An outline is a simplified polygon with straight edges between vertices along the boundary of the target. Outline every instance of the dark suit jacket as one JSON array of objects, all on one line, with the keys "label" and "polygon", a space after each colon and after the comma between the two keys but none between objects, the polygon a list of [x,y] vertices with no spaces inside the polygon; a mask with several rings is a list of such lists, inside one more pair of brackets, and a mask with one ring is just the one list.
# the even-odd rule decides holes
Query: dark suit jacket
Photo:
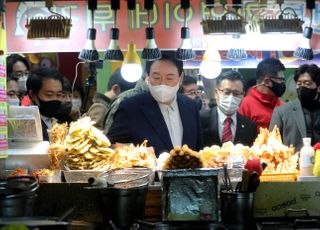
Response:
[{"label": "dark suit jacket", "polygon": [[[141,144],[144,140],[148,140],[148,146],[153,146],[157,155],[165,151],[168,152],[173,148],[168,129],[158,104],[149,92],[146,92],[135,96],[126,100],[121,103],[118,110],[115,115],[114,121],[107,135],[112,143],[118,142],[123,143],[128,143]],[[187,144],[191,149],[199,151],[202,146],[201,141],[200,119],[198,110],[195,102],[192,100],[180,94],[176,96],[183,128],[183,133],[182,144]]]},{"label": "dark suit jacket", "polygon": [[[203,141],[203,145],[206,146],[219,145],[221,146],[222,144],[219,137],[218,122],[218,114],[217,107],[212,108],[212,109],[205,111],[201,114],[202,135]],[[245,145],[251,146],[257,136],[257,132],[256,123],[249,119],[237,113],[237,123],[236,132],[233,144],[241,143]]]},{"label": "dark suit jacket", "polygon": [[48,128],[44,121],[41,119],[42,133],[43,137],[43,141],[49,141],[49,136],[47,130]]}]

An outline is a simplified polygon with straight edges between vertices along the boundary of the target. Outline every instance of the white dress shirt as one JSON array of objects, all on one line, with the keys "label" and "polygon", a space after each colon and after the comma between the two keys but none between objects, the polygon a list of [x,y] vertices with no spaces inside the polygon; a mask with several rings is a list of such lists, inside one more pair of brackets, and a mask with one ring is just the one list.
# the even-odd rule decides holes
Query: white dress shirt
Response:
[{"label": "white dress shirt", "polygon": [[[227,117],[217,106],[218,118],[218,128],[220,141],[222,142],[223,131],[225,124],[225,122]],[[230,126],[232,134],[232,141],[234,141],[235,136],[236,132],[237,122],[237,113],[235,113],[231,116],[230,117],[232,121]]]},{"label": "white dress shirt", "polygon": [[171,141],[174,147],[175,146],[182,146],[183,128],[179,110],[176,97],[170,105],[159,103],[158,104],[160,108],[161,112],[163,116],[169,132]]},{"label": "white dress shirt", "polygon": [[47,129],[51,129],[52,128],[52,124],[53,118],[46,117],[42,115],[41,114],[41,119],[45,124],[47,127]]}]

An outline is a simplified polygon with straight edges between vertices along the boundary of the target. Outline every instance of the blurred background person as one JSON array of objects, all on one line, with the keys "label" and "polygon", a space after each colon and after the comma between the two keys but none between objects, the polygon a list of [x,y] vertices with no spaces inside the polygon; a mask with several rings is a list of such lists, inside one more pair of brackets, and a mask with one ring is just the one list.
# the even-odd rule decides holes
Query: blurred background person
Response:
[{"label": "blurred background person", "polygon": [[7,97],[7,101],[8,105],[19,106],[20,104],[20,93],[18,85],[16,78],[8,77],[7,80],[7,93],[6,91]]},{"label": "blurred background person", "polygon": [[76,121],[81,115],[81,109],[84,96],[84,93],[83,88],[81,84],[76,83],[74,86],[74,89],[73,89],[71,101],[72,101],[72,109],[70,115],[71,119],[74,121]]},{"label": "blurred background person", "polygon": [[130,89],[134,88],[136,82],[132,83],[127,81],[123,79],[121,75],[120,68],[119,68],[110,76],[107,87],[107,91],[104,94],[96,92],[93,99],[93,103],[86,114],[83,115],[88,116],[92,119],[92,120],[96,122],[95,126],[103,131],[107,113],[109,111],[110,105],[112,101],[115,97],[121,93]]},{"label": "blurred background person", "polygon": [[243,98],[244,92],[244,78],[238,71],[228,71],[223,73],[217,78],[215,91],[215,95],[217,106],[201,113],[202,137],[204,146],[221,145],[226,142],[230,141],[235,144],[239,143],[246,145],[251,146],[257,136],[257,131],[256,124],[251,120],[237,113],[239,107]]},{"label": "blurred background person", "polygon": [[60,108],[58,112],[55,116],[59,123],[63,123],[66,122],[69,124],[72,120],[71,116],[72,108],[72,87],[70,82],[65,76],[63,79],[63,87],[61,99],[62,102]]},{"label": "blurred background person", "polygon": [[196,101],[198,109],[201,110],[203,103],[198,91],[198,88],[197,81],[195,78],[188,75],[184,75],[184,76],[181,87],[180,86],[179,92],[188,97]]},{"label": "blurred background person", "polygon": [[21,92],[24,96],[27,91],[26,83],[30,72],[30,65],[28,59],[18,54],[13,54],[9,56],[8,56],[6,60],[7,62],[7,75],[10,77],[16,78],[17,79],[20,92]]},{"label": "blurred background person", "polygon": [[287,146],[293,145],[298,152],[302,148],[303,144],[302,138],[306,137],[310,137],[313,145],[318,142],[320,142],[320,69],[314,64],[309,65],[305,64],[299,67],[295,72],[294,79],[296,83],[298,98],[279,107],[274,110],[269,128],[272,130],[276,124],[279,129],[284,143]]},{"label": "blurred background person", "polygon": [[268,58],[263,60],[258,64],[256,72],[256,85],[250,88],[247,94],[244,98],[242,102],[238,111],[240,114],[252,120],[256,123],[258,131],[259,133],[260,128],[269,128],[270,123],[273,110],[284,103],[279,99],[284,93],[286,89],[285,78],[284,73],[285,67],[280,60],[273,58]]},{"label": "blurred background person", "polygon": [[56,69],[50,68],[40,68],[30,75],[27,82],[28,95],[32,104],[38,106],[39,108],[41,119],[43,138],[43,140],[48,141],[49,139],[48,132],[47,130],[52,128],[52,123],[55,119],[55,117],[60,109],[62,101],[63,81],[63,77]]}]

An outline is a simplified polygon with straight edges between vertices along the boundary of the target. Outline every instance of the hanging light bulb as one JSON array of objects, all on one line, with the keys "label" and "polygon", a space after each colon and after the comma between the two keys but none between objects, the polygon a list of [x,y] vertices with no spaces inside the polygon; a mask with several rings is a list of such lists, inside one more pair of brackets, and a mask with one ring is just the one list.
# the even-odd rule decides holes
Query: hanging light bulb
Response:
[{"label": "hanging light bulb", "polygon": [[181,29],[181,43],[179,48],[177,49],[176,56],[177,59],[183,61],[191,60],[194,58],[195,54],[192,48],[192,42],[190,36],[190,30],[187,26],[187,11],[190,7],[190,0],[181,0],[180,5],[181,7],[184,11],[184,25]]},{"label": "hanging light bulb", "polygon": [[210,49],[206,50],[203,56],[203,59],[200,65],[199,73],[204,77],[208,79],[213,79],[217,77],[218,77],[222,70],[221,59],[221,58],[220,54],[218,50],[213,48],[208,48]]},{"label": "hanging light bulb", "polygon": [[145,0],[144,3],[144,9],[147,10],[148,22],[148,27],[145,29],[146,33],[146,45],[142,52],[142,58],[146,60],[151,60],[149,61],[160,59],[161,57],[161,53],[156,44],[155,39],[154,29],[155,28],[151,27],[150,16],[150,11],[152,11],[154,2],[153,0]]},{"label": "hanging light bulb", "polygon": [[232,48],[228,50],[226,57],[229,59],[239,61],[245,59],[247,59],[247,53],[243,47],[242,48],[241,39],[240,41],[241,35],[239,34],[236,34],[232,35]]},{"label": "hanging light bulb", "polygon": [[124,58],[124,60],[121,69],[121,74],[124,79],[129,82],[135,82],[141,78],[143,70],[142,70],[140,58],[137,53],[136,50],[136,45],[132,42],[131,41],[128,45],[128,50]]},{"label": "hanging light bulb", "polygon": [[95,62],[99,60],[99,55],[97,50],[95,46],[96,33],[96,29],[94,28],[89,28],[87,32],[87,38],[86,43],[84,48],[79,55],[79,59],[89,62]]},{"label": "hanging light bulb", "polygon": [[305,27],[304,29],[303,36],[300,43],[299,47],[294,51],[293,56],[300,59],[307,60],[312,60],[313,58],[313,51],[311,47],[311,39],[313,30],[312,27]]},{"label": "hanging light bulb", "polygon": [[119,30],[116,26],[117,18],[117,10],[121,9],[120,8],[120,0],[111,0],[111,9],[112,9],[114,13],[114,21],[113,28],[111,28],[110,33],[110,41],[108,49],[106,51],[104,59],[106,60],[117,61],[122,61],[123,59],[123,54],[120,49],[119,46],[119,35],[120,31]]},{"label": "hanging light bulb", "polygon": [[109,46],[105,54],[104,60],[118,61],[122,61],[123,59],[123,54],[119,47],[118,41],[119,37],[119,29],[117,28],[111,28],[110,35],[110,41]]}]

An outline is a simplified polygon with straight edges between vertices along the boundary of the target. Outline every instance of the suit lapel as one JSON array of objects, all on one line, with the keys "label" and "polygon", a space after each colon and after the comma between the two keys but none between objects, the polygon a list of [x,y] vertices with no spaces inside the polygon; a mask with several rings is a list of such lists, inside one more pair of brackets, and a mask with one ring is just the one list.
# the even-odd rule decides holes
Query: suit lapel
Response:
[{"label": "suit lapel", "polygon": [[297,99],[296,99],[293,104],[292,111],[293,109],[293,114],[292,114],[296,123],[297,123],[297,126],[300,132],[302,137],[305,137],[307,132],[306,130],[306,126],[305,122],[304,113],[301,105],[299,100]]},{"label": "suit lapel", "polygon": [[190,105],[185,101],[181,95],[177,94],[177,102],[179,110],[181,120],[183,129],[183,134],[182,143],[190,143],[187,141],[190,137],[189,136],[190,133],[193,133],[195,138],[196,133],[195,135],[194,131],[195,132],[192,128],[190,124],[190,120],[188,119],[191,111],[190,110]]},{"label": "suit lapel", "polygon": [[145,116],[147,121],[159,136],[159,139],[161,139],[167,147],[168,149],[172,149],[173,147],[170,137],[170,135],[167,127],[160,109],[157,102],[154,100],[150,93],[146,94],[145,101],[140,105],[141,109]]},{"label": "suit lapel", "polygon": [[242,138],[246,135],[245,128],[246,128],[244,123],[243,122],[242,118],[240,117],[238,113],[237,114],[237,124],[235,137],[234,139],[234,143],[236,143],[242,136]]},{"label": "suit lapel", "polygon": [[211,110],[210,121],[210,126],[209,126],[212,133],[212,137],[215,143],[219,143],[220,146],[222,144],[220,139],[219,132],[219,123],[217,107],[216,107]]}]

